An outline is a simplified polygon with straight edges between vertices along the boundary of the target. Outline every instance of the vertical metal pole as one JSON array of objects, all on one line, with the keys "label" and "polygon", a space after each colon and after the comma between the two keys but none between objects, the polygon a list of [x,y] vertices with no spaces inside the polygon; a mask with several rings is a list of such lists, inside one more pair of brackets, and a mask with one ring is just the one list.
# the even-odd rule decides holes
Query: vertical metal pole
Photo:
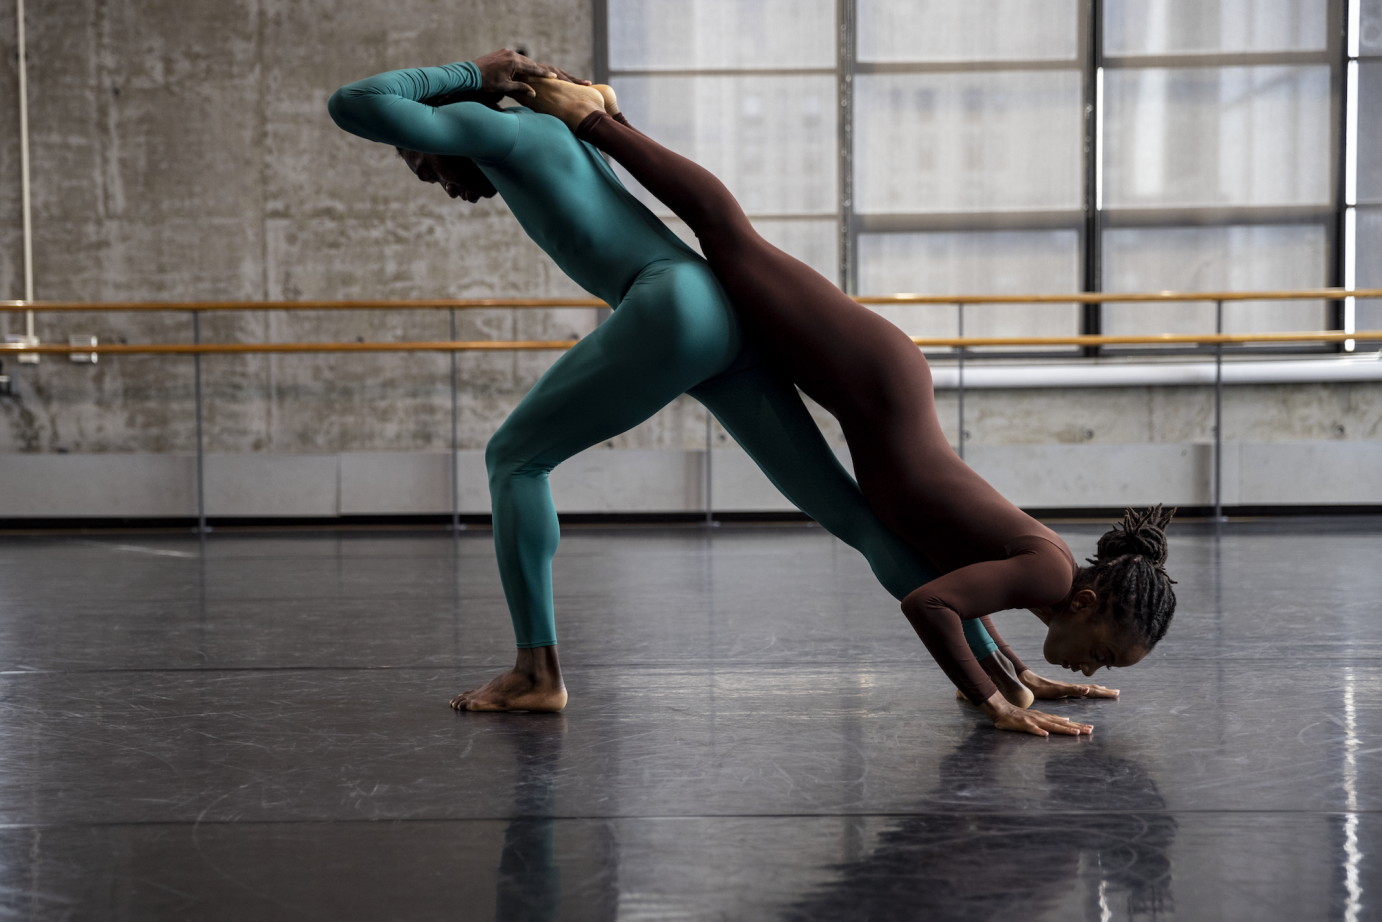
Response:
[{"label": "vertical metal pole", "polygon": [[704,485],[705,517],[705,527],[709,528],[714,526],[713,513],[712,474],[712,451],[713,415],[707,407],[706,412],[705,436]]},{"label": "vertical metal pole", "polygon": [[[208,531],[205,508],[203,410],[201,354],[197,352],[194,356],[194,390],[196,425],[196,478],[198,519],[197,532],[203,539]],[[200,344],[200,311],[192,311],[194,344]]]},{"label": "vertical metal pole", "polygon": [[[965,402],[964,362],[965,348],[961,344],[957,349],[957,365],[958,379],[957,384],[958,406],[958,454],[962,461],[965,457]],[[958,334],[960,338],[964,338],[964,303],[957,303],[958,323]]]},{"label": "vertical metal pole", "polygon": [[839,200],[839,284],[846,294],[856,294],[858,285],[857,236],[854,219],[853,188],[853,115],[856,30],[855,21],[855,0],[837,0],[837,157]]},{"label": "vertical metal pole", "polygon": [[[1216,524],[1223,521],[1222,486],[1223,429],[1222,422],[1222,374],[1223,342],[1216,342],[1215,392],[1215,438],[1214,461],[1214,516]],[[1220,299],[1216,304],[1216,333],[1223,334],[1223,303]]]},{"label": "vertical metal pole", "polygon": [[[450,461],[451,506],[452,515],[451,528],[453,535],[458,535],[461,528],[459,517],[458,452],[458,398],[457,394],[458,382],[457,353],[454,349],[449,353],[450,361],[451,454]],[[456,312],[453,307],[450,311],[449,332],[451,341],[456,341]]]},{"label": "vertical metal pole", "polygon": [[[24,299],[32,303],[34,296],[33,275],[30,168],[27,93],[27,66],[24,0],[16,0],[16,25],[19,109],[21,209],[24,283]],[[28,343],[33,344],[35,334],[35,319],[33,310],[27,310],[25,316],[25,336]],[[35,352],[19,358],[20,363],[37,363],[39,356]]]},{"label": "vertical metal pole", "polygon": [[608,0],[594,0],[591,6],[593,32],[592,37],[593,77],[595,83],[606,84],[610,82],[609,35],[608,24]]},{"label": "vertical metal pole", "polygon": [[[1084,127],[1084,170],[1083,273],[1082,288],[1085,293],[1102,291],[1102,202],[1101,197],[1102,161],[1102,92],[1103,50],[1102,40],[1103,0],[1086,0],[1079,8],[1084,41],[1080,53],[1083,75]],[[1098,335],[1102,333],[1103,305],[1096,302],[1081,305],[1080,332],[1085,335]],[[1099,356],[1100,346],[1085,346],[1081,353],[1087,357]]]},{"label": "vertical metal pole", "polygon": [[[1334,214],[1327,243],[1328,253],[1328,283],[1330,287],[1346,288],[1346,216],[1348,209],[1348,132],[1350,104],[1348,75],[1352,38],[1349,33],[1352,18],[1349,0],[1329,4],[1328,52],[1330,60],[1331,100],[1337,101],[1338,106],[1330,121],[1330,147],[1334,187],[1332,191]],[[1346,299],[1327,301],[1328,329],[1345,330]],[[1324,347],[1339,352],[1345,351],[1345,343],[1331,343]]]}]

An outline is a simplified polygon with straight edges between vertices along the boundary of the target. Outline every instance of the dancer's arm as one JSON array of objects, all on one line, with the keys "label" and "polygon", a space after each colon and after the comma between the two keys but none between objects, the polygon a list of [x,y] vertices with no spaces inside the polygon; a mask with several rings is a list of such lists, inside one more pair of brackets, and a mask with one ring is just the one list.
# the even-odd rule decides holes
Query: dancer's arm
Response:
[{"label": "dancer's arm", "polygon": [[482,89],[481,71],[474,62],[462,62],[436,67],[415,68],[386,72],[340,87],[328,102],[328,112],[339,127],[360,137],[417,152],[466,156],[485,162],[501,162],[512,149],[517,138],[518,120],[476,102],[464,102],[433,108],[420,101],[461,91],[478,91]]},{"label": "dancer's arm", "polygon": [[979,619],[992,612],[1052,603],[1062,598],[1069,590],[1070,572],[1068,561],[1052,547],[1037,545],[1021,548],[1008,559],[983,562],[958,569],[915,590],[901,603],[904,613],[941,668],[968,699],[981,706],[1000,728],[1025,730],[1042,736],[1050,732],[1074,733],[1085,732],[1083,725],[1037,711],[1024,711],[1007,705],[964,641],[962,620]]}]

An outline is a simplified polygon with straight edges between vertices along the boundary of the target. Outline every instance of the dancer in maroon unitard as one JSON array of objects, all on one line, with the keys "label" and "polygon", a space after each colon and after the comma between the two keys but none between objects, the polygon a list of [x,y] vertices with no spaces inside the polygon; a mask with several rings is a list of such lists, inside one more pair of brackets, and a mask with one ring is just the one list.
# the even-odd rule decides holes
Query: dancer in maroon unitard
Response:
[{"label": "dancer in maroon unitard", "polygon": [[903,602],[903,611],[943,670],[970,701],[980,705],[998,725],[1042,733],[1041,714],[1008,706],[965,644],[961,621],[1008,609],[1029,608],[1048,624],[1047,660],[1089,675],[1102,666],[1125,666],[1139,661],[1164,634],[1175,604],[1165,570],[1164,526],[1170,515],[1156,510],[1126,519],[1124,530],[1106,534],[1096,566],[1081,569],[1061,537],[1005,499],[957,456],[942,432],[936,412],[929,366],[912,339],[888,321],[852,300],[822,276],[761,238],[726,187],[706,170],[649,139],[606,111],[613,94],[599,98],[590,88],[539,81],[540,104],[574,128],[576,135],[612,156],[695,232],[706,258],[734,302],[744,324],[796,384],[837,418],[850,448],[858,483],[871,507],[889,527],[936,564],[946,574],[916,589]]}]

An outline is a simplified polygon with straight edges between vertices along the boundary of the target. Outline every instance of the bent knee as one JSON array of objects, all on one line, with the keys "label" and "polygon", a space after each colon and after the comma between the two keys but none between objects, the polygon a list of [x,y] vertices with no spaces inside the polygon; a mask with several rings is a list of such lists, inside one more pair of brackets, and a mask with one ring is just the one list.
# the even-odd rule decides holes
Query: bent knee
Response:
[{"label": "bent knee", "polygon": [[539,466],[533,464],[530,451],[525,450],[524,439],[506,423],[497,430],[486,445],[485,452],[485,461],[488,477],[491,483],[502,478],[541,470]]}]

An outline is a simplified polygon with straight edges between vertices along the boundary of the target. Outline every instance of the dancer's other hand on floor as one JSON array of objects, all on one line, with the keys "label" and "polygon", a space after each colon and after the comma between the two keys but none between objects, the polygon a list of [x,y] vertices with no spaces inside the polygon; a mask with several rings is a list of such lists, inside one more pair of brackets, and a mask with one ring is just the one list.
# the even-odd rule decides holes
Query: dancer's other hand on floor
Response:
[{"label": "dancer's other hand on floor", "polygon": [[574,132],[583,120],[592,113],[605,111],[605,96],[596,87],[543,77],[529,77],[524,80],[536,91],[536,95],[525,101],[525,105],[537,112],[558,117]]},{"label": "dancer's other hand on floor", "polygon": [[575,78],[559,68],[533,61],[525,56],[507,49],[502,49],[477,58],[473,63],[479,68],[482,83],[481,90],[509,96],[525,103],[535,96],[534,88],[523,81],[527,78],[547,78],[578,85],[589,86],[591,81]]},{"label": "dancer's other hand on floor", "polygon": [[1053,733],[1067,735],[1092,735],[1093,725],[1076,722],[1063,717],[1039,711],[1019,708],[1006,701],[1001,692],[996,692],[979,707],[998,729],[1024,732],[1044,737]]},{"label": "dancer's other hand on floor", "polygon": [[1064,698],[1105,698],[1118,699],[1119,690],[1091,683],[1074,684],[1056,680],[1047,679],[1036,674],[1030,670],[1026,670],[1018,677],[1037,699],[1050,700]]}]

